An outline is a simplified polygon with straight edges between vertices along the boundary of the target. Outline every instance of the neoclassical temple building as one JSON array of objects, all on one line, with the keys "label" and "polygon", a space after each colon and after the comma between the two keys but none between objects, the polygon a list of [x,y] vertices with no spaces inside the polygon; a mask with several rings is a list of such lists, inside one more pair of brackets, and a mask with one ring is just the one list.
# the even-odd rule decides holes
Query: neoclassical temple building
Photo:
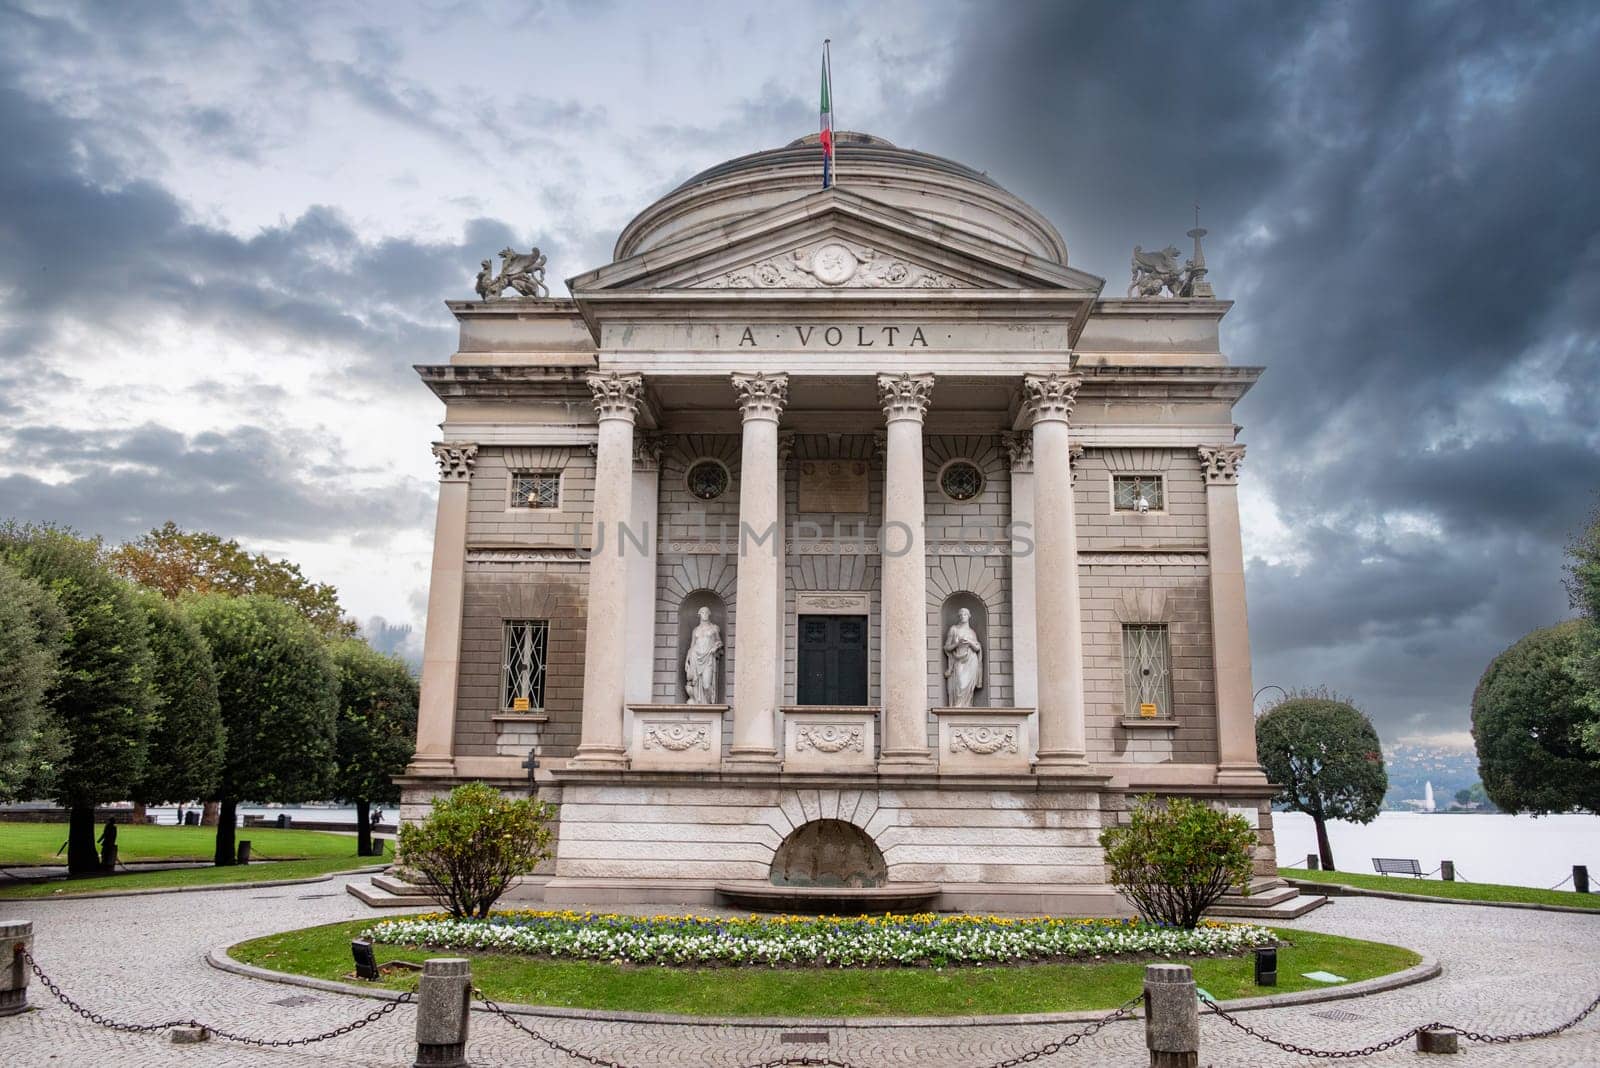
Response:
[{"label": "neoclassical temple building", "polygon": [[450,301],[461,339],[449,362],[416,368],[446,408],[436,454],[441,475],[416,756],[402,779],[407,820],[450,786],[474,779],[559,803],[557,858],[523,894],[567,902],[756,900],[764,888],[855,888],[889,901],[1022,910],[1126,911],[1107,881],[1097,836],[1143,793],[1196,795],[1243,813],[1259,831],[1258,874],[1275,873],[1267,784],[1256,759],[1237,484],[1244,455],[1231,410],[1261,371],[1228,362],[1219,333],[1230,303],[1214,297],[1195,230],[1193,254],[1136,251],[1128,297],[1069,264],[1067,245],[1049,220],[976,170],[869,136],[840,135],[840,186],[822,190],[815,137],[706,169],[644,210],[620,233],[612,262],[569,279],[570,300],[545,296],[542,256],[506,253],[498,275],[485,260],[477,301]]}]

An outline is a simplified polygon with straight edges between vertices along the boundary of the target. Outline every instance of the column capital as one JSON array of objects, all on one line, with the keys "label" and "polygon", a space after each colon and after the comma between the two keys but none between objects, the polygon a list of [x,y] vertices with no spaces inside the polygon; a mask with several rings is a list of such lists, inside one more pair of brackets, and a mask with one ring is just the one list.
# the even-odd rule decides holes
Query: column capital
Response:
[{"label": "column capital", "polygon": [[788,374],[748,373],[735,373],[731,375],[732,384],[739,396],[739,405],[744,420],[763,419],[775,422],[779,420],[787,403]]},{"label": "column capital", "polygon": [[1201,445],[1197,448],[1207,486],[1236,485],[1238,480],[1238,469],[1242,464],[1246,448],[1244,444],[1236,443],[1216,446]]},{"label": "column capital", "polygon": [[1076,395],[1083,382],[1082,376],[1078,374],[1051,373],[1047,375],[1026,375],[1023,379],[1023,391],[1026,407],[1033,423],[1048,421],[1068,422],[1075,404]]},{"label": "column capital", "polygon": [[596,415],[599,420],[620,419],[633,423],[643,398],[643,377],[639,374],[627,374],[616,372],[591,372],[585,377],[592,392]]},{"label": "column capital", "polygon": [[467,442],[434,442],[431,447],[438,466],[441,482],[464,482],[469,481],[478,450],[478,444]]},{"label": "column capital", "polygon": [[904,372],[897,374],[879,374],[877,380],[880,402],[887,421],[913,420],[921,423],[929,404],[936,377],[931,373],[919,374]]},{"label": "column capital", "polygon": [[1010,470],[1015,474],[1033,473],[1032,436],[1031,431],[1002,433],[1002,446],[1005,452]]}]

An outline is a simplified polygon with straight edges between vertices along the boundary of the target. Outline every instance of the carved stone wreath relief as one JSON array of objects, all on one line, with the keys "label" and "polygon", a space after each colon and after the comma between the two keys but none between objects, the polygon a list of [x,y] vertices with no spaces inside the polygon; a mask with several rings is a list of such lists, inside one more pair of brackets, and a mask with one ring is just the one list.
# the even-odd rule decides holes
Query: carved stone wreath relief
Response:
[{"label": "carved stone wreath relief", "polygon": [[729,271],[701,284],[705,288],[759,289],[766,288],[917,288],[942,289],[968,288],[966,284],[939,272],[865,246],[830,240],[807,248],[775,256]]},{"label": "carved stone wreath relief", "polygon": [[859,753],[864,751],[864,731],[859,725],[817,724],[800,726],[795,737],[795,750],[802,751],[809,749],[826,754],[833,754],[848,750]]},{"label": "carved stone wreath relief", "polygon": [[1017,729],[1013,727],[963,726],[951,728],[949,746],[951,752],[968,752],[979,755],[991,755],[999,752],[1018,753]]},{"label": "carved stone wreath relief", "polygon": [[644,749],[659,748],[674,752],[681,752],[694,748],[710,750],[709,734],[706,726],[698,724],[677,724],[651,723],[645,728],[643,745]]}]

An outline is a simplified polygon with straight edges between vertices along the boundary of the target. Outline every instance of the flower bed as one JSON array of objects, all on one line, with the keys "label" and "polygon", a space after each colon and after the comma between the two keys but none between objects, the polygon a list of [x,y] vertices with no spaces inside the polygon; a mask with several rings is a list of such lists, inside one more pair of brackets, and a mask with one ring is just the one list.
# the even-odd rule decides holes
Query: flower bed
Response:
[{"label": "flower bed", "polygon": [[1261,925],[1205,923],[1191,930],[1131,921],[922,914],[861,917],[716,917],[659,915],[651,917],[560,911],[497,912],[488,919],[454,919],[438,914],[378,921],[363,933],[377,942],[451,949],[509,952],[547,957],[652,964],[871,966],[1016,963],[1140,955],[1193,956],[1232,954],[1275,942],[1275,936]]}]

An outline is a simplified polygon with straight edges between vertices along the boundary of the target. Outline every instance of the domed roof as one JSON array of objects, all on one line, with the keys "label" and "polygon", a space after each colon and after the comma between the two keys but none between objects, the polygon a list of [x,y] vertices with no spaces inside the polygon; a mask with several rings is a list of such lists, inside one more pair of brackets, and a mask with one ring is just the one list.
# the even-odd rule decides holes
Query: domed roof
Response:
[{"label": "domed roof", "polygon": [[[898,147],[883,137],[842,130],[835,134],[836,186],[899,208],[927,219],[1063,265],[1067,263],[1066,244],[1048,219],[979,171],[950,159]],[[701,234],[735,220],[811,194],[821,189],[820,137],[813,133],[781,147],[743,155],[702,170],[640,213],[624,228],[615,248],[615,260],[624,259],[677,240]]]}]

